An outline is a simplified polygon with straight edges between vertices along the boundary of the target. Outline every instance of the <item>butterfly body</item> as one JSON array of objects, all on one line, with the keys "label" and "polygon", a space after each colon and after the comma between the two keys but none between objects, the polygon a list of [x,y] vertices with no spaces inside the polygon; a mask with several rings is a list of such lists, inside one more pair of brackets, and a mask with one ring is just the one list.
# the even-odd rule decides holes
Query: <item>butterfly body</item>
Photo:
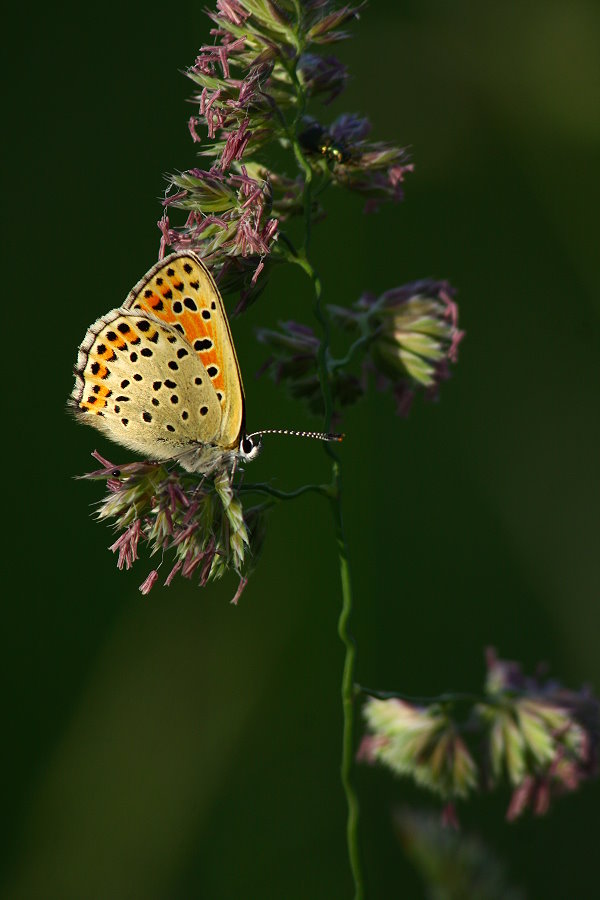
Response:
[{"label": "butterfly body", "polygon": [[258,451],[258,445],[244,435],[245,401],[241,375],[222,299],[208,270],[194,253],[186,251],[175,253],[156,264],[132,290],[121,307],[111,311],[91,325],[79,349],[74,386],[69,403],[78,418],[97,428],[112,440],[153,460],[175,459],[188,471],[208,472],[219,467],[232,467],[237,458],[252,458]]}]

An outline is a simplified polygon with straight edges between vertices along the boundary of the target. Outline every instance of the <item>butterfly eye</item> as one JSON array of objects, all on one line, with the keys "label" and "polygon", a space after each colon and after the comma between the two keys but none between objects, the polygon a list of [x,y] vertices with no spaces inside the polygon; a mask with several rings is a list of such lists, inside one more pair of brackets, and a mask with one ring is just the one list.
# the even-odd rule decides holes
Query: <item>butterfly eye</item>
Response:
[{"label": "butterfly eye", "polygon": [[260,451],[261,447],[260,439],[255,441],[252,437],[244,436],[240,444],[240,454],[247,460],[254,460]]}]

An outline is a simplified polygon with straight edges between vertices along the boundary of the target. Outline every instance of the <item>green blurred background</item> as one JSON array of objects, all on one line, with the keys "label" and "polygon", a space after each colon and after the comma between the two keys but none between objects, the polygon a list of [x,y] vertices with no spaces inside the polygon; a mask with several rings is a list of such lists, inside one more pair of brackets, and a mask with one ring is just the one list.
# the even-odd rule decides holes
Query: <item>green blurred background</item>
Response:
[{"label": "green blurred background", "polygon": [[[235,579],[202,590],[181,580],[144,598],[137,590],[150,565],[119,574],[107,548],[112,533],[89,517],[100,486],[71,479],[90,468],[93,448],[122,463],[131,457],[64,415],[76,350],[89,323],[118,303],[157,256],[162,173],[195,164],[187,129],[189,85],[180,73],[209,35],[201,3],[108,5],[14,10],[4,36],[10,67],[4,120],[9,126],[4,248],[11,254],[6,295],[24,306],[11,320],[11,414],[5,434],[4,519],[13,540],[5,541],[2,649],[5,736],[2,898],[59,898],[346,898],[351,894],[344,842],[345,808],[337,774],[341,726],[339,690],[343,654],[335,632],[340,598],[331,522],[319,499],[308,495],[273,512],[261,562],[238,608],[229,606]],[[344,418],[345,515],[357,598],[352,624],[359,646],[357,679],[366,684],[420,695],[481,686],[486,644],[531,669],[543,658],[568,686],[600,685],[598,559],[598,234],[600,134],[599,8],[589,0],[490,3],[374,0],[339,53],[354,75],[348,90],[330,112],[361,111],[372,117],[375,137],[411,146],[416,165],[403,205],[363,218],[360,198],[331,195],[329,220],[316,231],[314,251],[329,302],[340,303],[424,276],[447,277],[459,288],[461,323],[467,331],[460,362],[438,405],[417,404],[408,422],[395,418],[391,398],[373,392]],[[534,898],[590,897],[597,882],[598,783],[558,802],[547,818],[504,824],[505,797],[479,799],[460,813],[466,830],[479,832]],[[314,427],[317,423],[267,380],[252,377],[265,357],[253,338],[254,327],[309,315],[308,284],[299,273],[281,271],[234,331],[246,384],[249,427]],[[355,774],[362,805],[361,833],[369,898],[426,896],[395,840],[390,816],[402,804],[427,805],[427,799],[386,773],[364,768]],[[252,476],[287,489],[328,474],[321,447],[273,437],[252,467]]]}]

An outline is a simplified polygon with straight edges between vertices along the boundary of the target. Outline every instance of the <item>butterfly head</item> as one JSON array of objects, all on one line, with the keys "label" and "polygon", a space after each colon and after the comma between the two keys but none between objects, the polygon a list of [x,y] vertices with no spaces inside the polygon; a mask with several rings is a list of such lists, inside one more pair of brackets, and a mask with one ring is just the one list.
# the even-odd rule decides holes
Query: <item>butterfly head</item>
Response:
[{"label": "butterfly head", "polygon": [[262,441],[260,433],[253,435],[244,435],[239,446],[239,452],[241,457],[246,461],[250,461],[256,458],[260,452],[262,447]]}]

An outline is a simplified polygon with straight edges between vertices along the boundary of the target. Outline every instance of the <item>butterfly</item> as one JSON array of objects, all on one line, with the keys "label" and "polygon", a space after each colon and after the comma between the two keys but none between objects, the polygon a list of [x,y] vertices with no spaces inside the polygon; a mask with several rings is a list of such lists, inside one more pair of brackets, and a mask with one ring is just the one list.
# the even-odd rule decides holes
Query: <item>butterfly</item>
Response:
[{"label": "butterfly", "polygon": [[214,279],[201,259],[191,251],[178,251],[156,263],[134,287],[121,307],[112,310],[91,325],[78,351],[74,387],[67,404],[78,419],[98,429],[116,443],[155,461],[176,460],[186,471],[207,473],[221,467],[234,468],[238,460],[249,461],[259,453],[262,434],[281,433],[339,441],[340,435],[270,429],[248,435],[245,430],[245,397],[240,369],[224,305]]}]

